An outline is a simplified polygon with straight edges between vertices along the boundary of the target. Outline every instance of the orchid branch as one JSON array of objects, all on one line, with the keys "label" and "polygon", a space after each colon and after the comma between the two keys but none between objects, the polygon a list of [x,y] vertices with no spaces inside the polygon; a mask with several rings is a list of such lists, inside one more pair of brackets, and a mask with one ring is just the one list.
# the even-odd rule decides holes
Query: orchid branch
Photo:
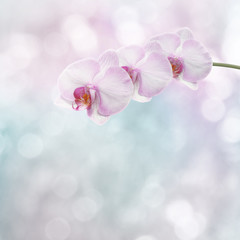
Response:
[{"label": "orchid branch", "polygon": [[106,50],[97,60],[88,58],[79,60],[67,66],[58,79],[59,94],[55,102],[59,105],[73,109],[77,111],[86,110],[91,120],[100,125],[104,124],[108,120],[110,116],[116,114],[124,109],[129,103],[131,99],[141,102],[147,102],[157,95],[174,79],[180,82],[193,90],[197,90],[199,81],[205,78],[211,72],[212,66],[240,69],[240,65],[213,62],[211,57],[207,50],[199,41],[195,40],[190,29],[184,28],[174,33],[164,33],[151,38],[144,46],[131,45],[120,48],[116,50]]},{"label": "orchid branch", "polygon": [[213,66],[223,67],[236,69],[240,69],[240,66],[238,65],[223,63],[221,63],[213,62]]}]

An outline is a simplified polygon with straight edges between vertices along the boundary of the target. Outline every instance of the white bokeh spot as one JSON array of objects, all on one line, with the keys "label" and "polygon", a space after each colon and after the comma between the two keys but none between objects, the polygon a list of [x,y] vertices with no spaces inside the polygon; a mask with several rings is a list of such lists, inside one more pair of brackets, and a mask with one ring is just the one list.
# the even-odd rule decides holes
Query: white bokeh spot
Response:
[{"label": "white bokeh spot", "polygon": [[40,155],[43,149],[43,143],[41,138],[37,135],[30,133],[28,133],[21,137],[18,143],[18,150],[19,154],[26,158],[34,158]]}]

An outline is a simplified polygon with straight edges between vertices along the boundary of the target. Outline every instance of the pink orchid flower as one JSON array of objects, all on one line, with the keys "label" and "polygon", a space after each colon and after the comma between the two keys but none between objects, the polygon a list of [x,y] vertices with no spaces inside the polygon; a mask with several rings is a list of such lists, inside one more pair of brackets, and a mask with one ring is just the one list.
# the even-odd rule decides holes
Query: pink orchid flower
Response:
[{"label": "pink orchid flower", "polygon": [[205,78],[211,70],[212,66],[212,60],[209,54],[202,44],[198,41],[194,40],[192,32],[187,28],[183,28],[176,33],[168,33],[160,35],[153,37],[147,45],[146,48],[156,52],[161,52],[163,51],[168,58],[172,68],[172,77],[180,81],[186,85],[194,90],[198,88],[198,81]]},{"label": "pink orchid flower", "polygon": [[108,50],[99,57],[98,61],[91,59],[83,59],[71,64],[63,71],[58,80],[58,87],[60,93],[56,102],[59,105],[63,105],[69,108],[71,108],[77,111],[86,110],[89,117],[96,123],[100,125],[104,124],[108,120],[110,116],[123,110],[128,104],[131,99],[133,92],[133,85],[129,76],[119,65],[118,56],[114,51]]},{"label": "pink orchid flower", "polygon": [[139,46],[129,46],[120,48],[117,52],[119,59],[120,66],[128,73],[134,85],[134,90],[133,99],[140,102],[145,102],[150,101],[152,97],[158,94],[167,86],[170,81],[172,77],[172,70],[168,60],[166,56],[158,51],[158,53],[149,51],[145,51],[145,49]]}]

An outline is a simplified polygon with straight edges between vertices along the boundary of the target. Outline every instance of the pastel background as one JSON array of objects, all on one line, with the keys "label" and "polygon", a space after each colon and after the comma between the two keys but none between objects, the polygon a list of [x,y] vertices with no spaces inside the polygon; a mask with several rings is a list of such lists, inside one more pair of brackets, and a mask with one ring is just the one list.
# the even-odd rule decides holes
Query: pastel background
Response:
[{"label": "pastel background", "polygon": [[124,111],[113,117],[102,127],[97,126],[88,119],[85,112],[76,112],[59,108],[53,104],[58,76],[69,63],[84,57],[97,57],[105,50],[131,44],[143,44],[150,36],[167,31],[173,31],[185,26],[191,28],[196,38],[206,46],[215,61],[240,64],[240,14],[240,2],[236,0],[138,0],[40,0],[1,0],[0,15],[0,240],[185,240],[198,239],[211,240],[239,240],[240,233],[240,72],[232,69],[214,68],[206,80],[202,81],[198,91],[192,91],[179,84],[174,82],[150,102],[143,104],[132,101]]}]

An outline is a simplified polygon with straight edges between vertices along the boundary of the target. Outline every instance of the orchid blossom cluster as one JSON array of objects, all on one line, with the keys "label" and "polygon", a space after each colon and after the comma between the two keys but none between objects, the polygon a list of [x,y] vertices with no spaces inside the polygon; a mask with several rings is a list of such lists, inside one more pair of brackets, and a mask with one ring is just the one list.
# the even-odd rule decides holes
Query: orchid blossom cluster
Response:
[{"label": "orchid blossom cluster", "polygon": [[124,109],[129,103],[131,99],[141,102],[148,102],[153,97],[159,94],[173,79],[178,81],[193,89],[197,89],[198,82],[206,77],[211,70],[213,63],[209,54],[202,44],[194,39],[192,32],[188,28],[184,28],[174,33],[167,33],[156,36],[152,38],[143,46],[134,45],[123,47],[117,50],[106,50],[97,60],[91,59],[82,59],[67,66],[60,76],[58,80],[59,95],[56,101],[57,105],[62,105],[73,109],[77,111],[86,110],[91,120],[100,125],[104,124],[110,116],[118,113]]}]

